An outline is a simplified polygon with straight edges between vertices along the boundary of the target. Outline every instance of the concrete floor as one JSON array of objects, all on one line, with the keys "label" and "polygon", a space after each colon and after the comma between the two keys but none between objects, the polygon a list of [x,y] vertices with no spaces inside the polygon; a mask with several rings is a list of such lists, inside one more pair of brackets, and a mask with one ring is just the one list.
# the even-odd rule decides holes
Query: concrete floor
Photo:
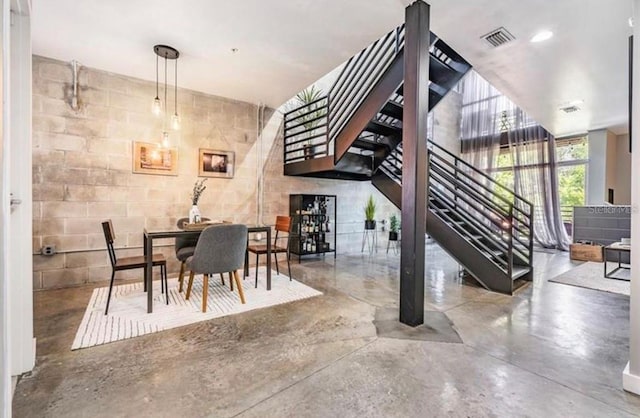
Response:
[{"label": "concrete floor", "polygon": [[70,346],[93,288],[89,287],[47,291],[35,293],[35,329],[38,343],[36,369],[18,382],[13,404],[15,417],[203,417],[440,417],[517,417],[616,417],[640,415],[640,398],[621,389],[622,371],[628,359],[629,297],[548,282],[546,280],[573,267],[566,253],[535,253],[535,280],[509,298],[462,282],[457,276],[457,266],[435,243],[427,245],[427,269],[425,309],[444,313],[459,335],[445,342],[379,337],[373,322],[397,306],[399,256],[381,252],[374,256],[355,254],[291,265],[294,277],[323,292],[324,296],[214,320],[120,342],[72,352]]}]

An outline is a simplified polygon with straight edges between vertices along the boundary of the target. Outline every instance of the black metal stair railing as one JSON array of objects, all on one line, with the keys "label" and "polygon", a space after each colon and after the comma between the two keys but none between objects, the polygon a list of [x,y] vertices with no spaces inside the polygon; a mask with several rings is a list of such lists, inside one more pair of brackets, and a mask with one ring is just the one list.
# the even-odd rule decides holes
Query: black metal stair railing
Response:
[{"label": "black metal stair railing", "polygon": [[329,92],[329,139],[335,138],[357,109],[364,100],[369,92],[404,46],[404,23],[348,60]]},{"label": "black metal stair railing", "polygon": [[326,96],[321,97],[314,101],[300,106],[285,113],[284,118],[284,163],[287,164],[333,154],[331,142],[349,120],[398,53],[404,47],[404,23],[376,41],[348,60]]},{"label": "black metal stair railing", "polygon": [[289,111],[284,114],[284,131],[283,133],[285,141],[284,152],[284,164],[286,164],[328,154],[328,101],[327,96],[323,96],[311,102]]},{"label": "black metal stair railing", "polygon": [[[531,203],[436,144],[430,141],[428,153],[429,174],[428,185],[428,208],[448,224],[508,275],[512,276],[514,263],[529,267],[532,265],[533,236],[533,207]],[[380,169],[391,179],[400,185],[402,181],[402,147],[398,146],[381,165]]]},{"label": "black metal stair railing", "polygon": [[512,243],[514,254],[523,265],[532,266],[533,240],[533,229],[534,213],[533,206],[528,200],[496,181],[485,173],[436,144],[430,141],[431,155],[454,166],[459,188],[474,189],[474,195],[486,202],[490,202],[500,216],[499,222],[503,223],[509,230],[509,236]]}]

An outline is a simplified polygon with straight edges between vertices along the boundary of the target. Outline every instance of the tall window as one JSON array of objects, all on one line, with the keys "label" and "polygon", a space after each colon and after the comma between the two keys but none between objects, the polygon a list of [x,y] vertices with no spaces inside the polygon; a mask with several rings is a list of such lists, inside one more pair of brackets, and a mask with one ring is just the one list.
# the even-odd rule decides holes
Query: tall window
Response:
[{"label": "tall window", "polygon": [[586,176],[588,160],[588,142],[586,136],[564,139],[556,139],[556,155],[558,175],[558,188],[563,222],[567,227],[569,233],[571,233],[572,218],[574,206],[580,206],[585,204],[586,188]]}]

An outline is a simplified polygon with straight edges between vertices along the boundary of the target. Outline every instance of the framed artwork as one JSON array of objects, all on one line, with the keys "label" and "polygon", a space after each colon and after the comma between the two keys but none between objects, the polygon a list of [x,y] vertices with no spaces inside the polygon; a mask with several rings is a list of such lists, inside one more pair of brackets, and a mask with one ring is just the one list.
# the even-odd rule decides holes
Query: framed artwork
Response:
[{"label": "framed artwork", "polygon": [[199,171],[198,176],[203,177],[233,178],[234,174],[235,154],[233,151],[225,151],[209,149],[199,149]]},{"label": "framed artwork", "polygon": [[144,174],[167,175],[177,176],[177,166],[178,156],[176,148],[161,148],[158,144],[141,142],[134,141],[133,146],[133,172]]}]

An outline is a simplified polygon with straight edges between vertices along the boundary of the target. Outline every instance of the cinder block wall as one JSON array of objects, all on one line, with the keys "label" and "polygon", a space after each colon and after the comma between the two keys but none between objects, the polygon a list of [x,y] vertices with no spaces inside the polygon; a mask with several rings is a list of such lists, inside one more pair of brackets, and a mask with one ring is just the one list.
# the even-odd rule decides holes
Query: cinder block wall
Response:
[{"label": "cinder block wall", "polygon": [[[79,74],[79,93],[80,109],[77,113],[69,107],[72,75],[69,63],[42,57],[33,56],[33,136],[34,226],[33,230],[34,268],[34,289],[74,286],[109,279],[110,271],[100,221],[111,218],[116,232],[116,247],[120,256],[141,255],[143,227],[171,227],[181,216],[187,216],[191,203],[189,196],[197,176],[198,147],[236,151],[236,169],[234,179],[209,179],[199,205],[204,216],[254,224],[257,218],[257,162],[266,159],[264,189],[264,220],[269,223],[278,214],[288,214],[288,193],[324,193],[338,195],[338,253],[360,252],[364,216],[362,209],[368,196],[372,193],[379,205],[377,220],[386,219],[397,210],[370,183],[283,177],[281,136],[260,157],[257,142],[257,105],[246,103],[183,89],[179,89],[179,110],[183,126],[178,135],[172,135],[172,145],[179,149],[178,176],[132,174],[132,141],[159,142],[162,125],[150,112],[155,90],[155,83],[83,67]],[[164,247],[155,248],[168,256],[170,272],[175,273],[179,267],[173,256],[172,242],[166,241]],[[49,257],[38,254],[42,245],[55,244],[58,254]],[[138,278],[141,271],[118,272],[118,278]],[[384,254],[387,234],[379,233],[380,254]]]}]

